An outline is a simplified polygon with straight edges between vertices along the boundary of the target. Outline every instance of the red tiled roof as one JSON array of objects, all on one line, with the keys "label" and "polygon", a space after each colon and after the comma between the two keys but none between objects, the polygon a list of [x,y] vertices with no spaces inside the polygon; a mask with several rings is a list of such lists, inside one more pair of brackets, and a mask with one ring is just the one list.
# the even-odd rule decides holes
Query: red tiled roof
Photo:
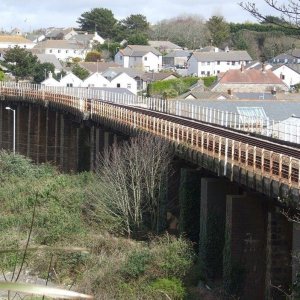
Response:
[{"label": "red tiled roof", "polygon": [[219,82],[225,84],[243,83],[248,84],[284,84],[282,80],[275,75],[272,71],[268,70],[264,71],[255,69],[250,69],[241,71],[240,69],[236,70],[228,70],[223,76],[220,80]]}]

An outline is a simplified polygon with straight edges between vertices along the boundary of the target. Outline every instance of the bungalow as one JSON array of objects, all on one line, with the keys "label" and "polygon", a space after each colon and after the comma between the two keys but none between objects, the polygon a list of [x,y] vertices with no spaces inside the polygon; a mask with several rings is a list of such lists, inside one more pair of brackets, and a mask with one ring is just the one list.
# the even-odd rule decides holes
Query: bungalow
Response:
[{"label": "bungalow", "polygon": [[200,77],[207,76],[211,76],[226,72],[231,69],[239,69],[241,65],[245,65],[251,61],[252,59],[249,54],[245,51],[212,51],[208,52],[193,52],[191,56],[188,61],[188,69],[187,73],[190,75],[194,75]]},{"label": "bungalow", "polygon": [[41,86],[61,86],[61,83],[55,79],[54,80],[53,75],[51,71],[48,74],[48,78],[47,78],[43,81],[41,82]]},{"label": "bungalow", "polygon": [[110,81],[108,80],[98,72],[95,72],[85,79],[82,84],[82,87],[110,87]]},{"label": "bungalow", "polygon": [[118,74],[115,77],[110,80],[110,87],[122,88],[126,88],[127,89],[131,92],[136,95],[137,93],[137,81],[133,78],[126,74],[126,73],[123,72]]},{"label": "bungalow", "polygon": [[162,56],[160,52],[154,48],[150,46],[140,45],[129,45],[124,49],[122,49],[117,52],[115,56],[115,62],[120,65],[126,68],[138,68],[145,71],[155,71],[155,72],[160,70],[162,66]]},{"label": "bungalow", "polygon": [[83,83],[82,80],[72,73],[71,72],[66,75],[60,80],[60,86],[71,87],[81,87]]},{"label": "bungalow", "polygon": [[278,91],[288,91],[288,86],[270,70],[263,70],[251,69],[245,70],[243,66],[238,70],[228,70],[213,87],[211,90],[217,92],[226,92],[231,95],[234,93],[272,93],[274,94]]}]

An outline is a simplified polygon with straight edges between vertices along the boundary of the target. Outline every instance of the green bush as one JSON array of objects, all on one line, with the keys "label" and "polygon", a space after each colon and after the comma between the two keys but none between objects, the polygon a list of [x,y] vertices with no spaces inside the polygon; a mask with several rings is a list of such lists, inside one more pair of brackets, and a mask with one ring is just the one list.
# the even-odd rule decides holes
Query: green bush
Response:
[{"label": "green bush", "polygon": [[160,296],[167,296],[172,299],[175,300],[179,300],[183,299],[186,295],[186,291],[181,280],[180,280],[176,278],[161,278],[152,282],[149,287],[150,287],[151,294],[156,295],[156,299]]},{"label": "green bush", "polygon": [[[171,99],[171,97],[175,97],[179,94],[186,93],[184,92],[188,91],[189,87],[194,84],[198,81],[198,77],[185,77],[181,78],[166,80],[159,81],[149,84],[148,89],[149,96],[158,95],[162,95],[165,93],[169,93]],[[172,91],[171,95],[170,91]]]},{"label": "green bush", "polygon": [[151,257],[150,253],[148,249],[142,249],[144,250],[134,251],[132,252],[127,259],[124,265],[122,266],[121,271],[126,278],[136,278],[141,275],[145,273],[147,266],[149,263],[151,259]]},{"label": "green bush", "polygon": [[215,76],[208,76],[206,77],[201,77],[202,81],[203,80],[205,87],[209,87],[213,85],[212,84],[217,80],[217,77]]}]

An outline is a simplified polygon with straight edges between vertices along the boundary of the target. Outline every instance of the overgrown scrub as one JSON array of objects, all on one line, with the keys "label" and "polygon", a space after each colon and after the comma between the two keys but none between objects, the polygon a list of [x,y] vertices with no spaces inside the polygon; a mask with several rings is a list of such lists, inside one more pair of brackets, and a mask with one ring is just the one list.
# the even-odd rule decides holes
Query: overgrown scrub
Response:
[{"label": "overgrown scrub", "polygon": [[83,275],[83,280],[81,284],[84,292],[92,293],[98,299],[166,299],[166,295],[172,299],[184,299],[186,292],[183,282],[185,276],[192,265],[194,258],[192,244],[181,238],[175,238],[165,234],[164,236],[151,239],[148,245],[144,242],[133,242],[129,244],[124,243],[122,249],[114,249],[109,256],[109,260],[103,251],[101,257],[95,265],[88,266],[87,270]]},{"label": "overgrown scrub", "polygon": [[162,95],[167,94],[171,98],[186,92],[188,91],[189,87],[196,83],[199,79],[196,77],[184,77],[182,78],[167,80],[158,81],[150,84],[149,87],[148,91],[150,95],[148,96]]},{"label": "overgrown scrub", "polygon": [[[98,177],[91,173],[83,173],[76,175],[61,174],[52,166],[46,164],[37,166],[27,159],[19,155],[15,155],[5,152],[0,152],[0,202],[1,206],[0,219],[0,268],[6,273],[15,269],[17,273],[22,263],[25,246],[30,235],[29,244],[25,258],[24,271],[55,283],[73,285],[82,292],[87,292],[94,295],[96,299],[164,299],[168,297],[172,299],[183,299],[186,294],[184,282],[185,277],[193,263],[194,258],[192,245],[184,239],[165,235],[158,237],[151,237],[142,243],[122,236],[122,222],[95,208],[88,192],[94,187]],[[79,247],[87,248],[89,252],[73,250]],[[96,194],[101,197],[101,188]],[[31,236],[31,223],[33,219],[33,224]],[[157,189],[151,191],[156,195]],[[145,158],[142,163],[148,164]]]}]

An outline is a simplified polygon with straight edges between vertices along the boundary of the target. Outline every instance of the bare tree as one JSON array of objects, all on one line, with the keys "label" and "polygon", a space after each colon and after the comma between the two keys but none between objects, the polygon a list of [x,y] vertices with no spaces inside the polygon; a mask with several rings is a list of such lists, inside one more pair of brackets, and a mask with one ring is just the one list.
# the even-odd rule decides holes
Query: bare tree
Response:
[{"label": "bare tree", "polygon": [[183,47],[186,47],[190,49],[194,49],[206,46],[210,38],[209,33],[206,27],[204,18],[200,16],[196,15],[181,15],[174,18],[163,20],[158,23],[152,27],[152,34],[151,38],[159,40],[166,40],[174,42]]},{"label": "bare tree", "polygon": [[125,230],[130,237],[132,231],[141,229],[145,222],[145,218],[150,217],[150,224],[152,229],[156,229],[160,215],[160,201],[164,188],[171,156],[168,143],[157,137],[153,137],[149,135],[142,134],[120,146],[114,145],[99,158],[99,167],[96,173],[98,188],[94,191],[93,196],[99,209],[106,212],[121,222],[126,229]]},{"label": "bare tree", "polygon": [[274,0],[264,0],[265,3],[277,13],[281,16],[279,17],[270,18],[270,16],[263,13],[258,9],[255,2],[240,2],[239,4],[243,9],[247,11],[258,20],[267,22],[272,23],[285,28],[295,29],[299,28],[300,22],[300,0],[286,0],[282,1]]}]

